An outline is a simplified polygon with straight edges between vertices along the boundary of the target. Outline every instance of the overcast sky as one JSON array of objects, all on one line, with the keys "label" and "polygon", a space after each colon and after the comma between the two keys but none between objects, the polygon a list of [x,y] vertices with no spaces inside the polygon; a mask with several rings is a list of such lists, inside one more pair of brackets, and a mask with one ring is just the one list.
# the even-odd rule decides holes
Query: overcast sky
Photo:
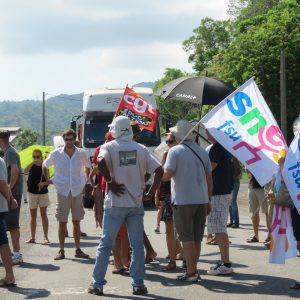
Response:
[{"label": "overcast sky", "polygon": [[131,85],[141,82],[154,81],[160,79],[167,67],[178,68],[187,71],[192,71],[191,65],[187,61],[188,55],[182,49],[182,42],[193,34],[193,29],[199,26],[201,20],[207,16],[216,19],[226,19],[227,0],[108,0],[0,0],[0,101],[7,100],[40,99],[43,91],[53,95],[62,93],[73,94],[81,92],[87,89],[106,87],[124,87],[127,83]]}]

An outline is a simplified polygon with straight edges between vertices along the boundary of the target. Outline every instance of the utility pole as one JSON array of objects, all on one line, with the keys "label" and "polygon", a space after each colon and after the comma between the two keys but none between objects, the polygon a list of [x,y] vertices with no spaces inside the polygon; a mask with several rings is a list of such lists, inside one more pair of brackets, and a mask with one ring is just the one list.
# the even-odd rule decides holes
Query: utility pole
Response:
[{"label": "utility pole", "polygon": [[43,142],[44,147],[46,143],[45,130],[45,92],[43,92],[42,101],[43,102],[42,107],[43,107],[42,112],[42,128]]},{"label": "utility pole", "polygon": [[281,130],[286,140],[287,137],[287,127],[286,108],[286,74],[285,55],[285,50],[281,50],[280,65],[280,89],[281,109]]}]

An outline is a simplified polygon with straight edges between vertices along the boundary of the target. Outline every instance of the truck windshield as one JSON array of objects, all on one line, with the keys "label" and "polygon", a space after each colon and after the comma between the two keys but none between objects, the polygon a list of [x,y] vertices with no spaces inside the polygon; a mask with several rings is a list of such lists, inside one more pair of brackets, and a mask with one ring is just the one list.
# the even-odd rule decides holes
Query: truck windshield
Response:
[{"label": "truck windshield", "polygon": [[85,121],[84,130],[84,146],[87,148],[95,148],[97,147],[105,142],[105,135],[108,130],[108,126],[111,122],[111,119],[104,119],[98,120],[100,119],[96,119],[94,120],[87,120]]},{"label": "truck windshield", "polygon": [[153,132],[148,130],[143,129],[138,135],[137,139],[136,140],[137,142],[142,144],[148,147],[158,146],[161,142],[160,135],[160,131],[159,124],[160,123],[156,122],[156,127],[154,131]]},{"label": "truck windshield", "polygon": [[[112,122],[112,118],[106,119],[100,118],[102,119],[91,119],[85,121],[84,130],[84,146],[87,148],[95,148],[101,144],[105,143],[105,135],[108,130],[108,125]],[[157,121],[155,131],[152,132],[147,130],[142,130],[137,139],[137,142],[149,147],[157,146],[161,143],[160,135],[160,131],[159,124]]]}]

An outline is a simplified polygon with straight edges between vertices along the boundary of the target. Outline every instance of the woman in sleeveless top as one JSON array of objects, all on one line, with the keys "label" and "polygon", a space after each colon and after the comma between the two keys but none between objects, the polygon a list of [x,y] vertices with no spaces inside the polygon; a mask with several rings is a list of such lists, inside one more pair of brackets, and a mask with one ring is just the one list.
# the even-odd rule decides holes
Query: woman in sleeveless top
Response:
[{"label": "woman in sleeveless top", "polygon": [[32,154],[33,162],[25,168],[25,173],[28,173],[28,178],[27,182],[29,201],[29,205],[31,217],[30,225],[31,231],[31,238],[25,242],[28,243],[35,243],[37,212],[37,208],[40,207],[40,211],[44,236],[44,240],[42,244],[46,245],[50,244],[48,237],[48,225],[47,208],[50,203],[48,193],[48,185],[45,178],[42,174],[42,166],[43,160],[42,153],[39,149],[35,149]]}]

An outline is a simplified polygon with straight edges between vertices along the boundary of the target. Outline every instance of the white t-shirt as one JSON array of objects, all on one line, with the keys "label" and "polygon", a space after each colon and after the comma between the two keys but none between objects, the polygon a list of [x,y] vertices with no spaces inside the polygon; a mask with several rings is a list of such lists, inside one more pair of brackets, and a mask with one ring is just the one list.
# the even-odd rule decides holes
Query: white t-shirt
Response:
[{"label": "white t-shirt", "polygon": [[[1,157],[0,160],[0,180],[3,181],[7,182],[7,169],[4,161]],[[3,212],[7,212],[8,210],[8,206],[6,198],[0,193],[0,213]]]},{"label": "white t-shirt", "polygon": [[90,163],[88,157],[86,153],[83,149],[75,147],[75,151],[71,157],[64,152],[64,146],[51,152],[43,164],[48,168],[52,165],[54,165],[54,175],[52,179],[54,185],[58,193],[66,197],[71,192],[72,196],[76,196],[82,193],[84,187],[87,180],[85,172],[85,167],[90,167]]},{"label": "white t-shirt", "polygon": [[125,193],[119,197],[114,194],[110,191],[106,192],[104,203],[104,208],[119,207],[140,207],[142,204],[143,193],[145,186],[145,173],[152,174],[161,165],[149,152],[144,146],[133,141],[124,141],[117,139],[108,143],[104,144],[101,148],[98,158],[103,157],[109,169],[111,175],[115,180],[118,183],[124,184],[125,188]]}]

